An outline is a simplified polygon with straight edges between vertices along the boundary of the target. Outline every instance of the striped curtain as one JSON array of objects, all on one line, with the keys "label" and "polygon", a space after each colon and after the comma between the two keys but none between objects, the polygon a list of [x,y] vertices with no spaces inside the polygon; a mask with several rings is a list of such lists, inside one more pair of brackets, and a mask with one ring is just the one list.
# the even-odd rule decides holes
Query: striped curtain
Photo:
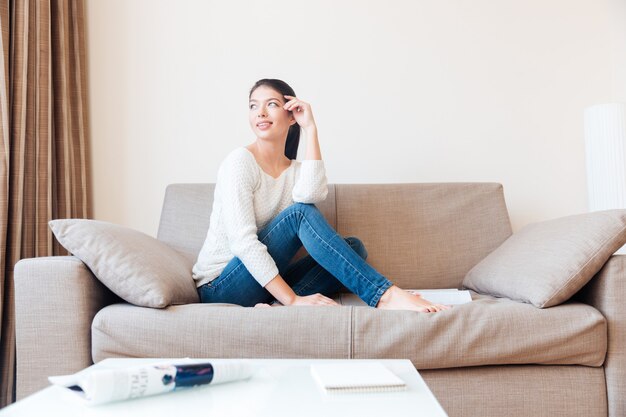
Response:
[{"label": "striped curtain", "polygon": [[0,70],[0,258],[0,371],[0,407],[15,400],[15,332],[13,270],[17,260],[33,257],[64,255],[68,254],[53,238],[46,222],[56,218],[92,218],[87,113],[83,0],[0,0],[1,59]]}]

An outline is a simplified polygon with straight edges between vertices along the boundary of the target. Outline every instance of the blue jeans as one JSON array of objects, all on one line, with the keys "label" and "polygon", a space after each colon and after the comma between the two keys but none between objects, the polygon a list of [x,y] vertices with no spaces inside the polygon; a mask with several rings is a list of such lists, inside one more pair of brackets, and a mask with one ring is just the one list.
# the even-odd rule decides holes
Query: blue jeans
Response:
[{"label": "blue jeans", "polygon": [[[312,204],[295,203],[281,212],[264,228],[258,234],[259,241],[265,245],[270,255],[276,263],[279,273],[297,295],[302,296],[320,293],[328,296],[338,292],[352,291],[370,306],[376,306],[382,294],[393,284],[365,261],[367,253],[362,243],[355,237],[342,238],[328,223],[316,206]],[[220,275],[212,281],[198,288],[201,301],[207,303],[231,303],[249,307],[259,303],[268,303],[274,301],[274,297],[254,279],[238,257],[234,257],[227,265]],[[289,263],[303,244],[309,255],[291,264]]]}]

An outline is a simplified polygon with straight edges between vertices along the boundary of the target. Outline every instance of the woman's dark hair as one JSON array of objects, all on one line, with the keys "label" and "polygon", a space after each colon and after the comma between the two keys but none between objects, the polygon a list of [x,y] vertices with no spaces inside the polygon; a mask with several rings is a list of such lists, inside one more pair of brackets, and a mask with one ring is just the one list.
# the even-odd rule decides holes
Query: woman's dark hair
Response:
[{"label": "woman's dark hair", "polygon": [[[249,94],[249,98],[256,89],[261,86],[266,86],[275,90],[282,95],[296,96],[295,92],[288,84],[281,80],[277,79],[262,79],[257,81],[251,89]],[[300,126],[296,123],[289,128],[285,148],[285,156],[290,159],[296,159],[300,136]]]}]

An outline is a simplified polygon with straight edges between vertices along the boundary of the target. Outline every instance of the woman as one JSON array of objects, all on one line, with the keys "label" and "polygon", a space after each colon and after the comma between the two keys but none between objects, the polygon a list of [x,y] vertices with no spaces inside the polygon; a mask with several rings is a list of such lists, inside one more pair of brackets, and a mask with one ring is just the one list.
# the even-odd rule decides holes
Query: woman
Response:
[{"label": "woman", "polygon": [[[310,105],[296,97],[292,88],[281,80],[263,79],[256,82],[249,93],[249,123],[257,138],[254,142],[231,152],[220,165],[207,237],[192,271],[202,303],[232,303],[244,306],[265,306],[276,299],[284,305],[302,305],[325,306],[338,305],[327,295],[350,290],[371,306],[384,309],[402,309],[436,313],[449,307],[433,303],[400,289],[364,261],[368,254],[358,238],[341,238],[326,221],[314,204],[325,199],[328,191],[324,165],[321,156],[316,126]],[[301,130],[306,137],[306,155],[303,161],[295,161]],[[309,255],[290,265],[291,260],[303,244]]]}]

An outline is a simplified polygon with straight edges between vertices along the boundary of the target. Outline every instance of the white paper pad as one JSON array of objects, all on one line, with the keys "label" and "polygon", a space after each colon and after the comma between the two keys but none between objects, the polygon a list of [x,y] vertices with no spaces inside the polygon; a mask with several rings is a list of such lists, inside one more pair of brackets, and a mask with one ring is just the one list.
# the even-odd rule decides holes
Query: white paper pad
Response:
[{"label": "white paper pad", "polygon": [[[436,304],[453,305],[458,305],[467,303],[472,301],[471,295],[468,290],[448,289],[439,289],[417,290],[412,289],[407,292],[417,292],[421,294],[423,298]],[[368,305],[356,295],[351,293],[337,295],[334,300],[340,304],[346,306],[364,306]]]}]

